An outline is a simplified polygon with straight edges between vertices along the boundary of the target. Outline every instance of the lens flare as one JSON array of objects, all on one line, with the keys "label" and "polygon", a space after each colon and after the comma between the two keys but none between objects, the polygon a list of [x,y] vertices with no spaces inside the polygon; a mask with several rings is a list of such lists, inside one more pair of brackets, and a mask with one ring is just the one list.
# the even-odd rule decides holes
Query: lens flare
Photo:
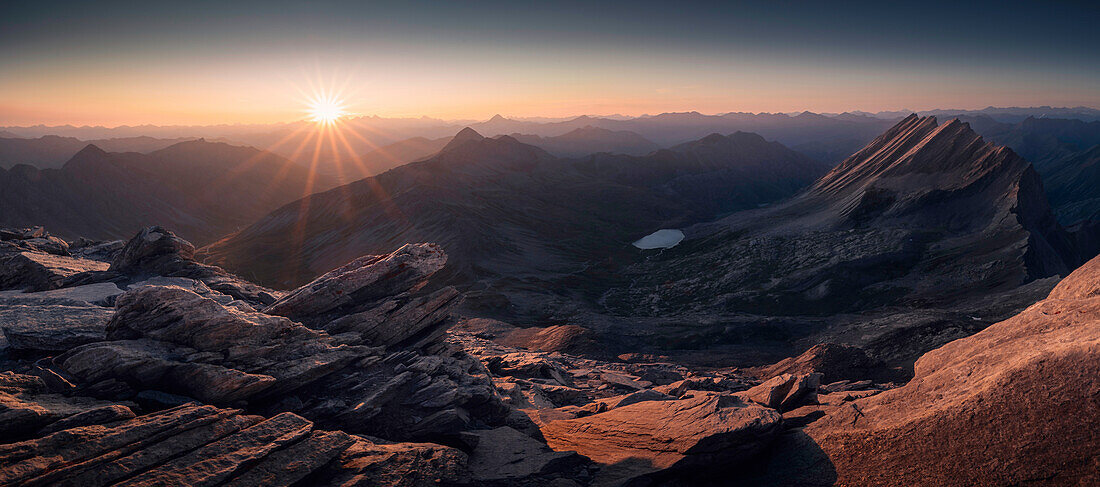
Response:
[{"label": "lens flare", "polygon": [[342,101],[335,98],[327,97],[317,97],[310,101],[309,107],[307,111],[311,120],[320,124],[332,124],[345,115],[345,107]]}]

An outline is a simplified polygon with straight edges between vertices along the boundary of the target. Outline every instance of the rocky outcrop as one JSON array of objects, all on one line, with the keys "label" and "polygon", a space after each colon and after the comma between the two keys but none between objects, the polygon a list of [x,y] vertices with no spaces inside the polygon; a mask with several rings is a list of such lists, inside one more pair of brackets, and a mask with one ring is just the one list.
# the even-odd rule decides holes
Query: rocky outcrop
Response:
[{"label": "rocky outcrop", "polygon": [[70,253],[75,257],[111,263],[128,242],[123,240],[97,241],[81,237],[76,240],[70,247]]},{"label": "rocky outcrop", "polygon": [[[286,319],[224,307],[215,301],[176,287],[144,287],[118,297],[116,312],[107,327],[107,341],[76,348],[62,356],[59,361],[66,370],[87,381],[97,381],[109,378],[123,379],[143,388],[156,388],[168,383],[178,388],[167,392],[179,393],[217,404],[224,404],[253,396],[281,382],[282,392],[337,369],[364,355],[364,351],[334,345],[328,337]],[[213,360],[187,359],[188,354],[226,353],[231,347],[234,352],[229,363],[241,363],[240,368],[223,366]],[[248,359],[272,364],[262,368],[249,367]]]},{"label": "rocky outcrop", "polygon": [[817,393],[822,375],[818,372],[799,375],[789,374],[781,374],[770,379],[739,394],[738,396],[784,413],[805,404],[813,404],[817,402]]},{"label": "rocky outcrop", "polygon": [[365,486],[407,486],[470,485],[472,475],[467,465],[468,457],[466,453],[454,448],[428,443],[394,443],[355,437],[356,442],[344,451],[325,469],[310,477],[314,485]]},{"label": "rocky outcrop", "polygon": [[409,485],[466,484],[470,477],[465,453],[436,444],[386,444],[336,431],[315,430],[312,423],[290,412],[267,418],[245,415],[239,411],[191,404],[150,414],[107,425],[76,426],[19,443],[0,445],[0,485],[70,485],[93,486],[120,485],[163,485],[288,486],[309,478],[310,485]]},{"label": "rocky outcrop", "polygon": [[51,235],[40,226],[26,229],[0,229],[0,290],[17,289],[31,291],[43,291],[62,287],[70,276],[85,272],[107,270],[107,265],[100,262],[71,257],[68,244],[63,240]]},{"label": "rocky outcrop", "polygon": [[350,333],[357,335],[361,343],[386,347],[402,345],[408,348],[422,348],[436,344],[450,323],[449,318],[453,309],[461,303],[461,295],[452,286],[424,295],[415,292],[425,285],[429,277],[443,268],[447,260],[446,255],[440,247],[432,244],[407,244],[390,254],[360,257],[291,292],[265,309],[265,313],[298,320],[315,329],[322,329],[334,334]]},{"label": "rocky outcrop", "polygon": [[100,262],[36,252],[17,252],[0,257],[0,268],[4,274],[0,276],[0,288],[7,289],[21,289],[29,291],[41,291],[60,288],[64,285],[67,279],[84,272],[107,270],[108,265]]},{"label": "rocky outcrop", "polygon": [[199,263],[194,260],[195,247],[189,242],[177,236],[170,231],[158,226],[144,228],[128,241],[112,260],[109,272],[101,274],[90,274],[73,282],[93,282],[105,280],[141,281],[153,277],[179,277],[200,281],[214,291],[245,301],[255,306],[269,305],[275,301],[280,293],[261,287],[232,275],[217,267]]},{"label": "rocky outcrop", "polygon": [[96,341],[103,340],[106,336],[106,325],[112,314],[111,309],[81,301],[59,299],[50,304],[40,302],[30,302],[3,295],[0,299],[0,331],[3,335],[0,345],[0,349],[9,347],[16,350],[55,351],[64,351],[77,346]]},{"label": "rocky outcrop", "polygon": [[[238,279],[188,259],[191,246],[165,230],[151,226],[132,240],[104,275],[116,275],[129,290],[124,293],[109,282],[53,291],[71,296],[96,294],[82,289],[112,288],[98,293],[97,302],[112,301],[115,311],[86,302],[79,303],[98,320],[76,313],[72,302],[33,307],[51,326],[4,326],[13,348],[65,352],[50,361],[76,382],[80,393],[97,397],[171,403],[196,399],[218,406],[241,405],[271,414],[292,411],[333,427],[395,439],[450,438],[473,425],[494,425],[505,413],[483,366],[475,359],[447,348],[439,338],[450,322],[450,311],[462,298],[452,287],[425,294],[416,292],[447,260],[439,249],[428,244],[411,245],[394,254],[359,259],[326,275],[315,284],[296,290],[269,309],[295,318],[256,312],[257,294],[226,293],[212,278]],[[39,294],[15,294],[11,299],[46,299]],[[21,324],[34,314],[18,310]],[[160,399],[165,393],[181,399]]]},{"label": "rocky outcrop", "polygon": [[703,474],[707,468],[734,465],[750,458],[767,446],[780,427],[781,416],[773,410],[747,403],[732,395],[698,392],[687,398],[677,400],[641,402],[619,407],[606,412],[576,419],[549,422],[541,428],[549,446],[557,450],[574,450],[607,467],[609,472],[600,474],[626,478]]},{"label": "rocky outcrop", "polygon": [[39,376],[9,372],[0,372],[0,437],[10,441],[38,432],[47,433],[78,426],[107,423],[134,417],[129,405],[112,403],[85,397],[69,397],[50,389]]},{"label": "rocky outcrop", "polygon": [[905,386],[847,403],[804,429],[812,441],[778,451],[775,456],[787,458],[814,450],[829,460],[793,473],[787,462],[772,462],[769,479],[797,483],[880,485],[916,484],[951,485],[1044,483],[1062,485],[1090,484],[1097,476],[1096,452],[1100,450],[1100,439],[1089,426],[1100,420],[1100,298],[1096,291],[1100,276],[1100,259],[1094,259],[1060,283],[1048,297],[1014,317],[925,354],[915,364],[915,377]]},{"label": "rocky outcrop", "polygon": [[128,241],[111,263],[110,270],[125,274],[170,276],[193,263],[195,248],[191,243],[158,226],[144,228]]},{"label": "rocky outcrop", "polygon": [[288,319],[255,312],[245,306],[224,305],[181,288],[152,286],[136,289],[117,298],[117,310],[107,327],[107,341],[91,343],[70,350],[54,360],[64,371],[92,390],[105,381],[123,381],[131,392],[155,390],[187,396],[218,405],[236,404],[240,401],[274,412],[289,410],[347,429],[399,439],[456,433],[473,421],[487,421],[496,413],[492,389],[476,361],[458,356],[420,356],[410,351],[387,355],[382,349],[344,343],[322,331],[316,331]]},{"label": "rocky outcrop", "polygon": [[104,339],[106,335],[106,325],[114,311],[105,304],[123,291],[112,283],[100,283],[55,290],[29,293],[6,291],[0,293],[0,349],[9,347],[14,350],[51,352],[64,351],[79,345]]}]

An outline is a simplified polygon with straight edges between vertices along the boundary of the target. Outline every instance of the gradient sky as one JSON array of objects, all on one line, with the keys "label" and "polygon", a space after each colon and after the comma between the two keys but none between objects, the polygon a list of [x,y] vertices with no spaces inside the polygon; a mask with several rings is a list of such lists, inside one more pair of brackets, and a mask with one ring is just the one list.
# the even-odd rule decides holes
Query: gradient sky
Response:
[{"label": "gradient sky", "polygon": [[498,112],[510,116],[562,116],[584,114],[637,114],[695,110],[706,113],[922,109],[998,106],[1100,106],[1100,2],[923,2],[901,5],[888,2],[621,2],[391,2],[181,2],[0,2],[0,125],[59,124],[194,124],[278,122],[301,119],[306,97],[322,88],[341,92],[351,113],[484,119]]}]

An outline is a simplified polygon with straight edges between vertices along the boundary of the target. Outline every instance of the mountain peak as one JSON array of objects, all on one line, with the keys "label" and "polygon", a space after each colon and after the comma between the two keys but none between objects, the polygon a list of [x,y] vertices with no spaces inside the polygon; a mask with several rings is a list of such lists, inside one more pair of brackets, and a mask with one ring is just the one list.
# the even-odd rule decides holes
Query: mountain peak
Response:
[{"label": "mountain peak", "polygon": [[814,185],[812,192],[819,194],[846,194],[850,191],[872,186],[905,192],[934,190],[965,186],[991,172],[1002,170],[1019,170],[1028,163],[1008,149],[985,141],[966,123],[955,118],[940,126],[934,116],[920,117],[912,113],[840,164]]},{"label": "mountain peak", "polygon": [[451,141],[468,140],[480,140],[484,138],[482,135],[475,130],[469,127],[466,127],[459,131]]},{"label": "mountain peak", "polygon": [[89,157],[105,157],[108,153],[100,148],[94,144],[89,144],[76,153],[73,157],[74,159],[78,157],[86,158]]},{"label": "mountain peak", "polygon": [[465,127],[455,135],[452,139],[441,151],[448,151],[466,144],[470,142],[475,142],[484,140],[484,137],[475,130],[469,127]]},{"label": "mountain peak", "polygon": [[726,137],[721,134],[717,133],[711,133],[698,141],[705,144],[713,144],[720,143],[726,140]]},{"label": "mountain peak", "polygon": [[64,169],[69,169],[91,167],[98,167],[110,159],[112,155],[93,144],[89,144],[82,149],[70,158],[63,166]]},{"label": "mountain peak", "polygon": [[506,118],[499,114],[495,114],[488,122],[506,122],[510,120]]}]

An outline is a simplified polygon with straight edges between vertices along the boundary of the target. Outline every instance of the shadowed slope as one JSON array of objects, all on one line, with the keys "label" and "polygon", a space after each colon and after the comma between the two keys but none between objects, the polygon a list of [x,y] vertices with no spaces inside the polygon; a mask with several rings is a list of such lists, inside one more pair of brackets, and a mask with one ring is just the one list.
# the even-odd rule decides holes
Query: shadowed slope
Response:
[{"label": "shadowed slope", "polygon": [[[622,271],[627,284],[607,292],[603,301],[613,313],[661,317],[702,313],[719,322],[748,314],[814,318],[817,328],[805,342],[833,341],[873,347],[880,358],[902,361],[945,342],[948,337],[968,334],[1038,299],[1049,287],[1045,282],[1028,283],[1049,276],[1064,275],[1096,252],[1055,222],[1035,170],[1011,150],[986,143],[963,123],[954,120],[943,125],[914,115],[906,118],[835,168],[804,193],[775,207],[738,213],[719,221],[686,229],[687,237],[680,245]],[[800,339],[786,328],[772,332],[784,340]],[[978,305],[992,296],[1003,296],[992,303]],[[870,311],[895,317],[879,320]]]},{"label": "shadowed slope", "polygon": [[[721,157],[717,152],[705,158],[688,151],[663,151],[644,157],[601,154],[574,161],[556,159],[544,151],[506,136],[490,140],[467,128],[436,156],[285,206],[249,228],[202,250],[209,259],[254,275],[265,282],[282,285],[302,282],[356,254],[386,252],[412,241],[437,241],[455,258],[448,275],[469,284],[472,279],[507,276],[514,283],[526,279],[539,280],[584,268],[586,260],[604,257],[609,249],[622,247],[657,228],[711,218],[719,212],[749,207],[786,196],[824,170],[814,162],[757,138],[739,142],[755,146]],[[722,199],[713,202],[704,195],[725,192]]]}]

